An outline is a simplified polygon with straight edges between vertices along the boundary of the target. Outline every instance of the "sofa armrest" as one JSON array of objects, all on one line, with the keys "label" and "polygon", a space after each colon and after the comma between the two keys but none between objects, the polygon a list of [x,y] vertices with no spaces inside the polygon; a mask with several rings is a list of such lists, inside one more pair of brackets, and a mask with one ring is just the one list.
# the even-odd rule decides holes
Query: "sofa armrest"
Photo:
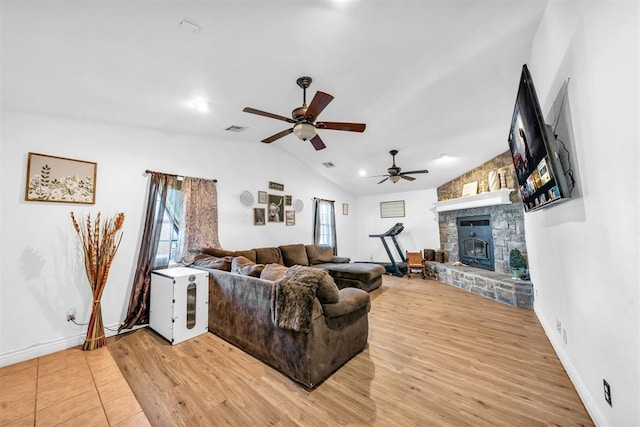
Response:
[{"label": "sofa armrest", "polygon": [[330,262],[333,263],[348,263],[351,261],[349,257],[338,256],[334,256]]},{"label": "sofa armrest", "polygon": [[332,304],[322,304],[324,315],[329,318],[342,316],[353,312],[361,308],[366,307],[367,313],[370,309],[370,297],[367,292],[356,288],[344,288],[339,291],[339,302]]}]

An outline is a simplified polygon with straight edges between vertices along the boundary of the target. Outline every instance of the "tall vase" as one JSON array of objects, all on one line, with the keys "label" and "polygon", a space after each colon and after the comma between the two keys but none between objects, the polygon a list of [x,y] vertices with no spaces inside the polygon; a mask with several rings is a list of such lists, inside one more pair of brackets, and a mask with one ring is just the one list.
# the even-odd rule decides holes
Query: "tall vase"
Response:
[{"label": "tall vase", "polygon": [[489,170],[488,177],[489,190],[492,191],[496,191],[500,189],[500,183],[498,173],[494,170],[490,171]]}]

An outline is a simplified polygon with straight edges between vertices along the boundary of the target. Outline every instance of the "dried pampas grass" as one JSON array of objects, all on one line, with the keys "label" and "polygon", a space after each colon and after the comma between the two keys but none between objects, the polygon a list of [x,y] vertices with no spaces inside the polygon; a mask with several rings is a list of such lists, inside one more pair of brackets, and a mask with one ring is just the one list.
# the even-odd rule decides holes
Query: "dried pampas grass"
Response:
[{"label": "dried pampas grass", "polygon": [[87,277],[92,290],[93,300],[91,316],[89,320],[86,338],[82,350],[93,350],[106,345],[100,300],[105,287],[112,262],[122,239],[122,230],[125,216],[122,212],[112,218],[108,218],[103,221],[99,212],[93,222],[90,213],[85,219],[81,219],[80,224],[76,219],[73,212],[70,213],[73,225],[80,238],[83,247],[85,268]]}]

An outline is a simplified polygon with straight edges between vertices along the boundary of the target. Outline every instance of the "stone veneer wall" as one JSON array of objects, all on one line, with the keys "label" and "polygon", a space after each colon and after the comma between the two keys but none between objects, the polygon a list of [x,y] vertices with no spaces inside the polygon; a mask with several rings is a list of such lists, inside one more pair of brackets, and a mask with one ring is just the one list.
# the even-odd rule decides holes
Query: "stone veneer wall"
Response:
[{"label": "stone veneer wall", "polygon": [[[503,153],[458,177],[444,184],[437,188],[438,201],[453,199],[461,197],[464,184],[477,181],[479,185],[478,193],[480,192],[483,183],[488,192],[488,173],[492,170],[505,174],[507,188],[516,189],[518,188],[513,162],[510,151],[508,150]],[[521,203],[521,199],[518,191],[511,195],[511,201]]]},{"label": "stone veneer wall", "polygon": [[500,205],[441,212],[439,214],[439,225],[441,248],[446,254],[447,261],[452,262],[459,261],[459,254],[457,226],[456,219],[460,217],[480,215],[490,215],[494,245],[495,271],[509,274],[511,270],[509,263],[509,251],[515,248],[526,254],[524,222],[524,214],[510,151],[508,150],[503,153],[462,175],[444,184],[437,189],[438,201],[460,198],[464,184],[475,181],[479,182],[479,188],[487,188],[488,173],[493,170],[505,175],[507,187],[514,189],[510,196],[512,204],[508,205]]}]

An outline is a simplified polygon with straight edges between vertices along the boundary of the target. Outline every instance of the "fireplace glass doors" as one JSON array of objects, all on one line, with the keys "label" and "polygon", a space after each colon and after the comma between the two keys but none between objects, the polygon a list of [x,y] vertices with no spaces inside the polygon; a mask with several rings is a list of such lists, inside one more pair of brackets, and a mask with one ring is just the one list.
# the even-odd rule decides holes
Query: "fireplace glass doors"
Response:
[{"label": "fireplace glass doors", "polygon": [[458,237],[460,261],[467,265],[493,271],[494,269],[494,255],[492,229],[489,215],[482,216],[462,217],[457,218]]}]

